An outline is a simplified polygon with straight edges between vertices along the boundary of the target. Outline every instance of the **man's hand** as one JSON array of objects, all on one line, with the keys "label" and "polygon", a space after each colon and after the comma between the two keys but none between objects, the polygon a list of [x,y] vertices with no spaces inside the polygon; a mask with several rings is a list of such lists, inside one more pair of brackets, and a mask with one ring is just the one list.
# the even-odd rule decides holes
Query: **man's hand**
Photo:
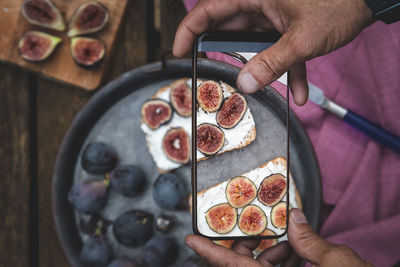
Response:
[{"label": "man's hand", "polygon": [[[207,239],[199,236],[191,235],[186,238],[187,245],[214,266],[240,266],[253,267],[266,266],[271,267],[280,263],[282,267],[291,266],[295,266],[299,263],[296,254],[302,258],[310,262],[315,266],[338,266],[347,267],[357,266],[361,267],[366,266],[373,266],[368,262],[363,260],[351,249],[342,245],[337,245],[327,242],[316,234],[308,224],[304,215],[299,209],[291,209],[289,217],[288,240],[280,243],[264,251],[254,260],[252,251],[257,247],[259,241],[255,240],[248,240],[235,242],[231,250],[218,245]],[[295,253],[291,253],[293,248]]]},{"label": "man's hand", "polygon": [[228,0],[205,0],[199,2],[185,18],[178,28],[175,38],[173,52],[177,56],[182,56],[191,49],[195,36],[207,30],[213,25],[215,29],[232,30],[243,30],[264,31],[275,29],[283,34],[280,40],[273,46],[257,55],[244,66],[239,75],[237,81],[238,88],[247,93],[252,93],[277,79],[285,72],[290,69],[290,81],[296,104],[303,105],[308,99],[308,88],[306,77],[305,61],[328,53],[346,44],[356,37],[363,29],[374,21],[372,12],[363,0]]}]

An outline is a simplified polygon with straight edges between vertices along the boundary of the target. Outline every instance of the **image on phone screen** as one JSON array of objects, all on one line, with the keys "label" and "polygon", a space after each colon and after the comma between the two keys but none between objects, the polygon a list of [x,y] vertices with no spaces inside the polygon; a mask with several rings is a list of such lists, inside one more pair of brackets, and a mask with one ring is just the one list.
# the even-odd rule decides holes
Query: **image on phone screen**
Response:
[{"label": "image on phone screen", "polygon": [[[286,235],[288,207],[297,207],[296,196],[289,177],[288,116],[289,105],[285,98],[289,95],[285,91],[282,96],[271,87],[267,87],[253,94],[245,94],[236,88],[236,79],[241,67],[246,62],[245,58],[252,54],[258,53],[273,45],[280,36],[275,33],[248,33],[215,32],[203,34],[197,38],[194,46],[192,88],[192,201],[193,229],[195,233],[214,239],[267,238],[278,238]],[[209,71],[212,64],[218,64],[222,74]],[[221,81],[224,71],[231,75],[225,75],[226,79]]]}]

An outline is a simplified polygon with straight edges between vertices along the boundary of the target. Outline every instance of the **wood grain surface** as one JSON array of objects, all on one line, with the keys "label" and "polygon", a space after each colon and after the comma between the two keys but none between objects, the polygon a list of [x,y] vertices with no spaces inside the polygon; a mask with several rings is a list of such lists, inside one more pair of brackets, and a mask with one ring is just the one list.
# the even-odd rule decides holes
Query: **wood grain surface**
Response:
[{"label": "wood grain surface", "polygon": [[0,65],[0,167],[1,172],[0,181],[0,266],[29,266],[30,258],[30,206],[31,164],[30,160],[31,152],[31,142],[35,141],[31,139],[30,120],[31,119],[30,100],[29,75],[15,67]]},{"label": "wood grain surface", "polygon": [[[0,248],[0,266],[18,266],[65,267],[70,265],[59,242],[55,229],[51,204],[51,189],[53,168],[59,147],[66,132],[74,117],[94,93],[81,90],[77,87],[31,74],[18,67],[0,63],[0,132],[0,168],[2,175],[0,182]],[[148,0],[129,0],[126,7],[126,18],[121,26],[120,36],[116,44],[114,56],[110,60],[110,67],[104,76],[104,81],[110,81],[125,72],[160,58],[161,50],[171,47],[176,28],[185,13],[183,5],[179,0],[171,0],[156,2]],[[154,29],[154,22],[157,19],[162,22],[159,28]],[[74,3],[76,0],[69,0],[64,3]],[[0,37],[0,48],[3,43]],[[160,16],[155,19],[154,14]],[[158,13],[153,11],[158,8]]]},{"label": "wood grain surface", "polygon": [[[107,52],[103,63],[97,68],[90,70],[84,69],[76,65],[71,57],[70,48],[70,41],[65,32],[59,32],[50,30],[29,24],[22,15],[21,10],[21,6],[24,0],[0,0],[0,31],[1,35],[0,42],[0,60],[12,63],[38,73],[45,76],[89,90],[92,90],[100,86],[109,67],[110,62],[112,58],[120,24],[121,24],[128,0],[98,0],[108,8],[110,15],[110,19],[107,25],[100,32],[88,35],[89,36],[103,40],[106,45]],[[37,30],[56,35],[62,38],[62,43],[56,48],[51,57],[44,61],[39,63],[31,63],[22,59],[18,52],[17,44],[22,35],[29,30]],[[53,0],[56,6],[58,7],[67,23],[76,9],[83,3],[89,0]]]}]

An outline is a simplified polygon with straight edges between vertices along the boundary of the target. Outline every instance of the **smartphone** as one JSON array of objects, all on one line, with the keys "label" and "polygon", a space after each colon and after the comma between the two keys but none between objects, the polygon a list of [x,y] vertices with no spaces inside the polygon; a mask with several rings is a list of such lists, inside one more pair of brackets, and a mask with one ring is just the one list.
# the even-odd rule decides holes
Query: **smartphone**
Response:
[{"label": "smartphone", "polygon": [[244,55],[251,53],[258,53],[274,45],[281,36],[276,32],[208,32],[197,37],[194,43],[192,65],[192,182],[192,203],[193,229],[194,233],[215,240],[233,240],[250,238],[265,239],[280,238],[286,234],[289,205],[289,111],[288,90],[285,98],[279,95],[269,86],[249,96],[236,89],[236,78],[240,70],[239,67],[245,63]]}]

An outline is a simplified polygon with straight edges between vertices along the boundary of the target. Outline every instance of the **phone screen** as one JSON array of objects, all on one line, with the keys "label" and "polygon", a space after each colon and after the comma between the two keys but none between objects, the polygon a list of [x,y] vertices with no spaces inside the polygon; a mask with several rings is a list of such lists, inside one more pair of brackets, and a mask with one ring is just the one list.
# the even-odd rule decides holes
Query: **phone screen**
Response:
[{"label": "phone screen", "polygon": [[[243,57],[253,53],[258,53],[272,46],[280,38],[278,33],[250,33],[214,32],[204,34],[198,37],[194,46],[192,88],[192,194],[193,229],[195,233],[214,239],[263,238],[278,238],[286,233],[289,204],[289,180],[288,113],[289,107],[288,102],[271,87],[267,87],[254,94],[249,95],[237,90],[235,82],[240,69],[244,62]],[[218,69],[220,73],[212,73],[209,69]]]}]

